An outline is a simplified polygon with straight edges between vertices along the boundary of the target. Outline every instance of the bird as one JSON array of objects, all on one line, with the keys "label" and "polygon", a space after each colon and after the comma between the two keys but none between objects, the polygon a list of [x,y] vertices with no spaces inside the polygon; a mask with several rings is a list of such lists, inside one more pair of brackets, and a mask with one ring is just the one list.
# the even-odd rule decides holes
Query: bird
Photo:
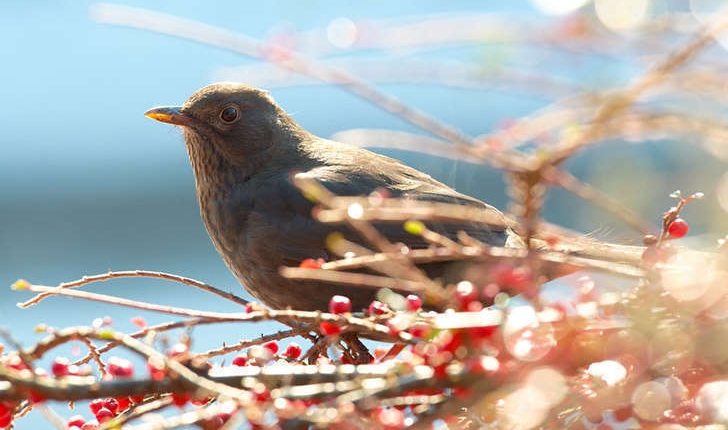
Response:
[{"label": "bird", "polygon": [[[282,277],[278,270],[284,266],[297,266],[307,259],[331,259],[332,255],[326,244],[327,236],[341,227],[322,224],[311,218],[314,203],[303,196],[291,179],[292,172],[314,179],[338,196],[362,196],[376,190],[384,190],[393,197],[426,202],[448,203],[500,212],[486,203],[464,194],[397,160],[353,145],[324,139],[307,131],[279,106],[268,92],[242,83],[222,82],[206,86],[193,93],[181,106],[156,107],[144,113],[149,118],[181,127],[195,179],[197,196],[202,220],[215,247],[230,270],[249,293],[262,303],[275,309],[326,310],[332,295],[344,295],[351,299],[353,309],[364,309],[375,297],[375,290],[321,282],[293,280]],[[460,224],[427,225],[450,239],[462,231],[488,245],[519,247],[524,244],[518,235],[504,225]],[[411,248],[422,248],[428,246],[421,237],[406,232],[401,225],[376,225],[391,242],[404,244]],[[443,274],[441,264],[431,274]],[[351,231],[346,237],[356,240]]]}]

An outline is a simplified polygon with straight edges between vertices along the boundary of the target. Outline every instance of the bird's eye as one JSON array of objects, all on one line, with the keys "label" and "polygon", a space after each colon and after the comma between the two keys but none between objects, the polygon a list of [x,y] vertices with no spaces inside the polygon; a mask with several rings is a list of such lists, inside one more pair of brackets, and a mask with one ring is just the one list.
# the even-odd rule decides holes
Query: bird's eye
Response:
[{"label": "bird's eye", "polygon": [[239,114],[237,108],[233,106],[228,106],[221,111],[219,117],[226,123],[231,123],[237,120]]}]

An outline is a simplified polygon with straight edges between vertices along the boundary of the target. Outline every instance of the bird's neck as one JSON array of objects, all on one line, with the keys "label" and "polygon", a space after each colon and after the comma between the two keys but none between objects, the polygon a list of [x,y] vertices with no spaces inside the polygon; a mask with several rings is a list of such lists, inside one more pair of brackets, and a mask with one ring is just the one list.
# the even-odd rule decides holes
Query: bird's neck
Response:
[{"label": "bird's neck", "polygon": [[[231,159],[218,151],[211,142],[206,142],[199,134],[186,132],[185,139],[194,174],[198,201],[202,218],[215,245],[223,255],[234,250],[236,244],[226,242],[240,234],[249,213],[253,206],[251,189],[274,172],[301,170],[307,170],[311,163],[302,148],[313,137],[291,120],[285,122],[282,127],[276,128],[275,135],[270,136],[274,144],[253,154],[247,154]],[[280,196],[269,196],[274,199]],[[226,232],[223,236],[218,232]]]}]

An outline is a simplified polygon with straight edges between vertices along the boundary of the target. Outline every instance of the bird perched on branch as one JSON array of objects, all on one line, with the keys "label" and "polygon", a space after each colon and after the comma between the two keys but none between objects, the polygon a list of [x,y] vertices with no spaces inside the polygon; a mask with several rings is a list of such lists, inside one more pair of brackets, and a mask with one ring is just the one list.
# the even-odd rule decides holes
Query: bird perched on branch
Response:
[{"label": "bird perched on branch", "polygon": [[[299,126],[265,91],[238,83],[218,83],[199,89],[180,107],[160,107],[149,110],[145,116],[181,127],[196,181],[197,195],[203,221],[216,248],[234,275],[255,298],[274,308],[291,308],[303,310],[326,310],[330,297],[337,294],[351,297],[355,309],[363,309],[375,297],[372,289],[322,282],[294,281],[279,275],[280,266],[297,266],[306,258],[331,260],[331,251],[326,245],[326,239],[332,231],[341,231],[342,227],[322,224],[311,218],[313,203],[306,199],[290,180],[293,172],[316,180],[337,196],[362,196],[380,188],[395,197],[427,202],[449,203],[501,212],[483,202],[458,192],[427,175],[391,158],[354,146],[317,137]],[[427,225],[442,235],[454,239],[460,230],[474,238],[491,246],[522,246],[522,240],[504,224],[491,226],[481,223]],[[406,232],[400,224],[377,224],[378,229],[393,243],[401,242],[412,249],[428,246],[421,237]],[[445,269],[442,264],[428,268],[428,274],[442,274]],[[356,241],[350,231],[346,238]]]}]

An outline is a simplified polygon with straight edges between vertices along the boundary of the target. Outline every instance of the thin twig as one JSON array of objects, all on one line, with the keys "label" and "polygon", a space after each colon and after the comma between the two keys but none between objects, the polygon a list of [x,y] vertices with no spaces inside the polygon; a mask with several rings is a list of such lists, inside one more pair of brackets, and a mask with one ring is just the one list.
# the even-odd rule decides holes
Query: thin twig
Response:
[{"label": "thin twig", "polygon": [[130,271],[110,271],[107,273],[81,277],[83,278],[73,281],[59,284],[55,289],[42,293],[24,302],[17,304],[21,308],[26,308],[33,305],[63,289],[73,288],[97,282],[102,282],[119,278],[132,278],[139,277],[163,279],[172,281],[195,287],[214,294],[238,304],[245,306],[249,302],[229,292],[225,292],[208,284],[193,279],[178,275],[154,271],[136,270]]},{"label": "thin twig", "polygon": [[423,294],[425,289],[421,283],[381,276],[359,273],[337,272],[326,270],[291,267],[282,267],[279,272],[283,277],[291,279],[312,280],[364,288],[369,289],[377,289],[386,288],[404,291],[415,294]]},{"label": "thin twig", "polygon": [[248,340],[242,340],[233,345],[208,351],[202,353],[194,354],[193,358],[208,358],[227,354],[245,349],[255,345],[260,345],[267,342],[280,340],[299,335],[311,331],[311,327],[300,327],[302,328],[282,331],[261,336],[257,338]]},{"label": "thin twig", "polygon": [[40,293],[48,293],[54,295],[77,298],[116,305],[148,311],[198,318],[222,319],[226,319],[237,314],[203,311],[155,304],[122,298],[120,297],[82,291],[63,289],[58,289],[58,287],[50,287],[31,284],[28,288],[29,291]]}]

